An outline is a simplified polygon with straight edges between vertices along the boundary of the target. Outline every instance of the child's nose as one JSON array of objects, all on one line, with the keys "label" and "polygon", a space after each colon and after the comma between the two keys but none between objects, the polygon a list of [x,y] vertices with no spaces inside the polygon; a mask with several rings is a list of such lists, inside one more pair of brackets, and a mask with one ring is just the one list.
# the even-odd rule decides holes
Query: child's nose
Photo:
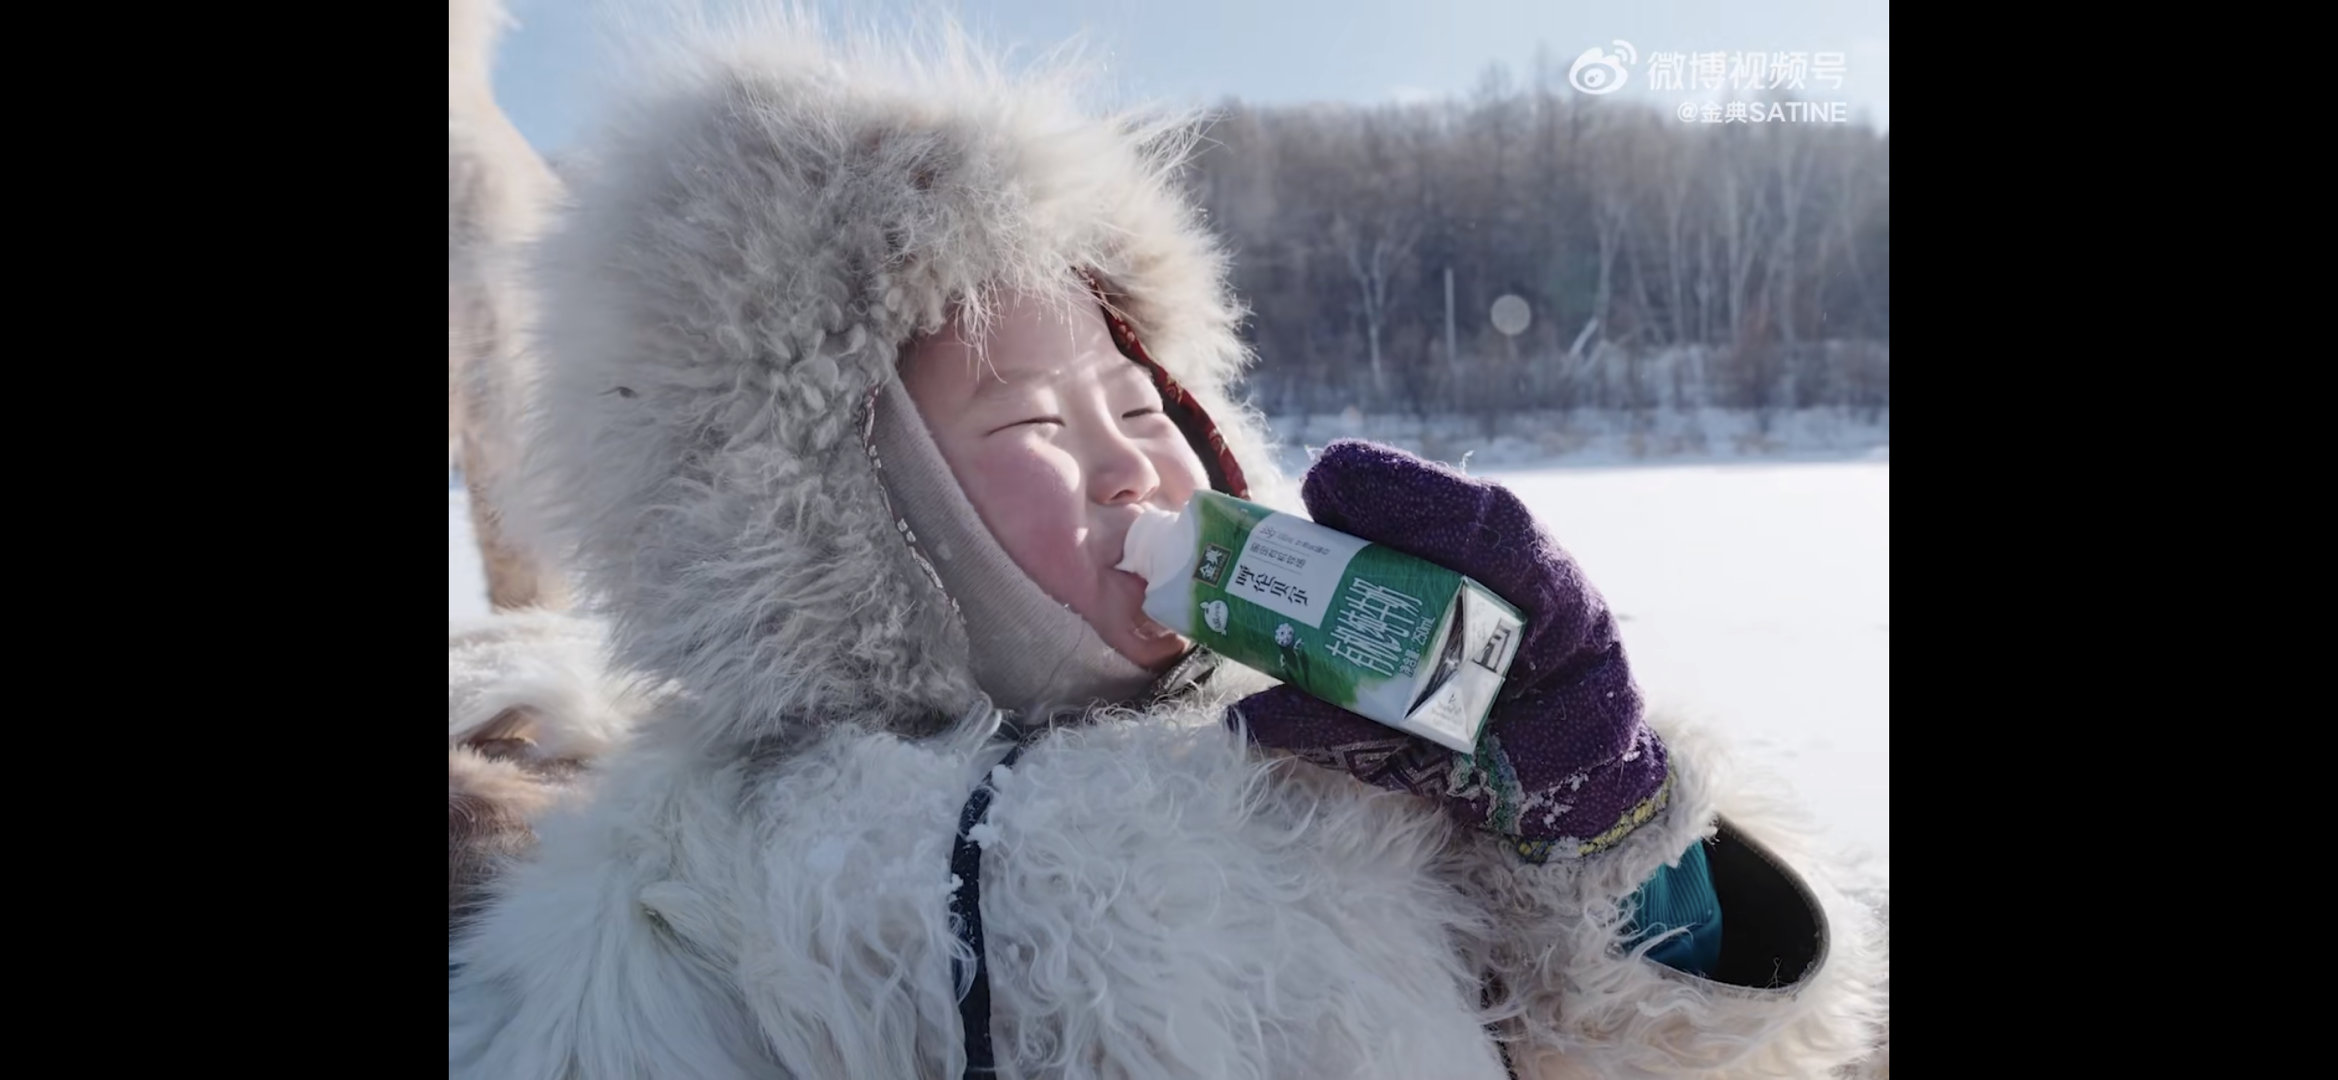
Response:
[{"label": "child's nose", "polygon": [[1113,432],[1099,444],[1099,457],[1090,471],[1091,497],[1101,505],[1114,506],[1142,502],[1151,498],[1160,486],[1160,474],[1142,448]]}]

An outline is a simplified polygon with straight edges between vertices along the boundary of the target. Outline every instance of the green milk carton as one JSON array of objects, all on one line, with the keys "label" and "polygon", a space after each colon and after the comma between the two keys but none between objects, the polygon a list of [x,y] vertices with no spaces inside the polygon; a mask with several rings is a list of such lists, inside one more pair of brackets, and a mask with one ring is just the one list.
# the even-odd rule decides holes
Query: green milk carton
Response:
[{"label": "green milk carton", "polygon": [[1462,574],[1264,506],[1204,490],[1179,515],[1149,510],[1129,528],[1119,569],[1142,577],[1147,586],[1143,609],[1148,616],[1224,656],[1367,718],[1470,755],[1520,642],[1524,622],[1518,609]]}]

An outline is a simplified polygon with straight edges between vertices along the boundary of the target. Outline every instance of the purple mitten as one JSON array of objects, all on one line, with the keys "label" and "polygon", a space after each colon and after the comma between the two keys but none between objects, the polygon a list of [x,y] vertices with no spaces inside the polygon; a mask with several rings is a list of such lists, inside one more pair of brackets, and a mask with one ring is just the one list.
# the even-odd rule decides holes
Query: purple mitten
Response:
[{"label": "purple mitten", "polygon": [[1368,720],[1286,686],[1244,698],[1233,707],[1254,741],[1357,776],[1376,785],[1432,798],[1466,823],[1500,834],[1530,861],[1579,858],[1607,849],[1663,808],[1670,790],[1665,747],[1643,721],[1642,707],[1612,615],[1577,564],[1544,532],[1521,501],[1509,491],[1396,449],[1353,439],[1326,446],[1303,480],[1302,499],[1315,522],[1471,576],[1521,610],[1526,620],[1524,637],[1472,758]]}]

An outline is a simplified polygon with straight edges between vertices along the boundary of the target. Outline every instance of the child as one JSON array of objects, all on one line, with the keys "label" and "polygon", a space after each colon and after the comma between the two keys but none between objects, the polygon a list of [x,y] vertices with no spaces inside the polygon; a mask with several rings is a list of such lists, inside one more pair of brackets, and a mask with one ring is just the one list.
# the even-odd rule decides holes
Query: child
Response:
[{"label": "child", "polygon": [[[1812,1076],[1855,1062],[1867,1049],[1882,968],[1869,921],[1742,799],[1700,739],[1648,727],[1605,604],[1515,499],[1499,488],[1369,443],[1328,447],[1299,494],[1316,520],[1469,572],[1527,610],[1531,622],[1486,742],[1465,760],[1224,665],[1141,614],[1142,582],[1112,568],[1139,507],[1178,508],[1203,486],[1289,507],[1255,418],[1226,395],[1244,360],[1223,260],[1170,180],[1193,130],[1181,118],[1082,117],[1061,85],[1009,80],[955,39],[926,60],[867,43],[833,54],[801,31],[713,53],[637,99],[609,132],[542,258],[546,316],[524,528],[558,541],[604,619],[615,668],[643,676],[639,688],[473,648],[449,703],[457,744],[493,716],[492,747],[453,749],[458,766],[490,749],[519,769],[555,751],[592,779],[555,811],[518,810],[538,839],[526,856],[500,860],[451,946],[450,1073],[477,1077],[1018,1076]],[[558,617],[496,640],[523,653],[528,636],[587,633]],[[607,714],[622,698],[639,719],[613,735]]]}]

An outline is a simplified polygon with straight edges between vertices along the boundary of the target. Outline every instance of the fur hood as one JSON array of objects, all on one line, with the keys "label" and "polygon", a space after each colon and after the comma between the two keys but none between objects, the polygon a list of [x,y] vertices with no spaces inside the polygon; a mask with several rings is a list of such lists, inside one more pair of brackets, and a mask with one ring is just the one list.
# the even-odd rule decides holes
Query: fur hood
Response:
[{"label": "fur hood", "polygon": [[1262,423],[1226,395],[1246,361],[1224,255],[1172,184],[1197,135],[1193,115],[1082,115],[1067,73],[1011,76],[952,33],[927,50],[897,49],[874,37],[834,46],[806,28],[784,26],[747,44],[724,38],[676,55],[599,132],[565,213],[539,253],[545,359],[530,423],[523,530],[558,554],[607,618],[618,662],[677,684],[694,698],[686,723],[703,746],[800,737],[841,717],[904,734],[932,733],[982,700],[968,673],[966,633],[896,526],[864,440],[877,391],[895,379],[898,351],[916,335],[941,329],[953,303],[977,333],[999,288],[1062,296],[1091,272],[1154,359],[1209,417],[1262,500],[1288,498],[1269,468]]}]

